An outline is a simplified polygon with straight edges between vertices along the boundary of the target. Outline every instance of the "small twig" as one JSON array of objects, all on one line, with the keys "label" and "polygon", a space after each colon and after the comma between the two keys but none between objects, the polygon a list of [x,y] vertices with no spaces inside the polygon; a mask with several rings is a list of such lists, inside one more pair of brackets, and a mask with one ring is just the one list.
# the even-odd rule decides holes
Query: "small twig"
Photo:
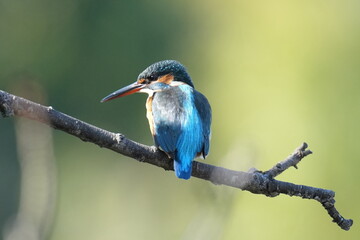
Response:
[{"label": "small twig", "polygon": [[306,150],[307,146],[308,147],[307,143],[303,143],[301,146],[296,149],[295,150],[290,156],[283,161],[277,163],[274,167],[264,173],[270,178],[274,178],[290,167],[292,166],[296,168],[297,170],[297,164],[305,157],[310,154],[312,154],[312,150]]},{"label": "small twig", "polygon": [[[110,132],[89,124],[57,111],[50,107],[46,107],[30,101],[10,94],[0,90],[0,111],[3,117],[17,116],[29,118],[46,124],[56,129],[61,130],[77,137],[84,141],[91,142],[142,162],[148,163],[162,168],[166,170],[173,170],[173,163],[165,154],[154,146],[150,147],[133,141],[124,137],[122,134]],[[273,179],[278,175],[290,167],[295,166],[299,163],[301,159],[310,154],[311,150],[306,150],[308,144],[304,143],[298,148],[285,160],[277,164],[271,169],[265,172],[256,171],[250,172],[235,171],[195,161],[193,163],[193,167],[192,176],[205,180],[211,181],[213,184],[230,186],[251,192],[257,194],[263,194],[267,196],[272,197],[282,194],[316,200],[321,203],[335,223],[345,230],[349,230],[353,222],[352,220],[343,218],[335,208],[334,191],[280,181]]]}]

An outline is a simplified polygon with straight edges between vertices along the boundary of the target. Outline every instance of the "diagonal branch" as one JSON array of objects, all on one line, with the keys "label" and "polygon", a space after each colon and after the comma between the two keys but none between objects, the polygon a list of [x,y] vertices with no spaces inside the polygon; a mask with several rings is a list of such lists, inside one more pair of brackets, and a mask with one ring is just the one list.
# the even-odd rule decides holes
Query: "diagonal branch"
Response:
[{"label": "diagonal branch", "polygon": [[[162,168],[166,170],[173,170],[173,162],[161,151],[153,146],[148,146],[138,143],[126,138],[121,133],[113,133],[81,121],[77,119],[55,110],[51,107],[47,107],[13,95],[0,90],[0,112],[3,117],[19,116],[38,121],[75,136],[86,142],[91,142],[101,147],[107,148],[141,162],[145,162]],[[194,161],[193,166],[192,176],[209,181],[217,185],[224,185],[233,187],[248,191],[257,194],[262,194],[270,197],[274,197],[280,194],[285,194],[291,196],[296,196],[308,199],[313,199],[321,203],[335,223],[345,230],[349,230],[352,225],[353,221],[342,217],[335,207],[334,192],[330,190],[295,184],[287,182],[279,181],[274,178],[290,167],[295,166],[306,156],[312,153],[310,150],[306,150],[308,144],[304,143],[298,148],[287,158],[266,172],[257,171],[257,170],[249,172],[236,171],[200,162]]]}]

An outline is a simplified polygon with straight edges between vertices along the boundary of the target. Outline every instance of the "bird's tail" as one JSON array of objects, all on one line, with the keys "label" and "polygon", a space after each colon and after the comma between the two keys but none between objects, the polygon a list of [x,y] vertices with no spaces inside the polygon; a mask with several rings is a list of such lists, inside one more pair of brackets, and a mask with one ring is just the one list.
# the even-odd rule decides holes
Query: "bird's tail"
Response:
[{"label": "bird's tail", "polygon": [[174,160],[174,167],[175,175],[179,178],[187,180],[188,179],[191,177],[192,169],[192,159],[188,160],[176,158],[178,159]]},{"label": "bird's tail", "polygon": [[175,175],[179,178],[185,179],[186,180],[190,178],[191,176],[192,168],[190,163],[190,166],[184,166],[184,164],[176,160],[174,160],[174,167]]}]

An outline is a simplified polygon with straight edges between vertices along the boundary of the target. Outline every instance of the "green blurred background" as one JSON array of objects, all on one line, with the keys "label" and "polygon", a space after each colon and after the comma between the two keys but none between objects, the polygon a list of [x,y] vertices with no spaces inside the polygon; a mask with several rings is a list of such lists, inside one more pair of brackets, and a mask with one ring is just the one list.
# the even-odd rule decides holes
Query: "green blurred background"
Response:
[{"label": "green blurred background", "polygon": [[[28,1],[0,0],[0,89],[13,92],[17,85],[32,82],[40,85],[46,95],[46,104],[75,117],[108,130],[122,133],[131,139],[148,145],[152,143],[145,112],[145,95],[134,95],[101,105],[98,101],[110,92],[135,81],[138,74],[151,63],[165,59],[177,59],[186,66],[198,90],[207,96],[213,108],[212,147],[206,162],[237,170],[247,170],[252,167],[265,170],[284,158],[305,140],[314,154],[304,159],[297,170],[291,169],[280,176],[281,180],[334,190],[336,194],[336,207],[346,217],[355,219],[354,227],[348,232],[339,229],[318,202],[285,196],[269,198],[195,179],[187,181],[176,179],[173,173],[135,161],[57,131],[53,132],[54,153],[57,181],[53,187],[56,193],[53,219],[46,238],[51,240],[74,239],[102,240],[123,239],[302,239],[360,239],[359,223],[360,107],[360,2],[356,0],[334,1],[155,1],[145,0],[101,1],[69,0],[57,1],[35,0]],[[0,229],[7,229],[17,212],[19,202],[21,177],[14,119],[0,119]],[[31,88],[27,88],[23,95],[31,94]]]}]

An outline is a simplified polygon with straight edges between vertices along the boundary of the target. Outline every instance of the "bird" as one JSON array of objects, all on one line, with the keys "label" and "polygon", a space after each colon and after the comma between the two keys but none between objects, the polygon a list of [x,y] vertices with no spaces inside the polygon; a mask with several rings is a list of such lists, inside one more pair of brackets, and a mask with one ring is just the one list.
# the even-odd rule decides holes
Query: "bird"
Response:
[{"label": "bird", "polygon": [[178,178],[187,180],[191,177],[192,171],[192,163],[195,158],[200,157],[204,158],[209,154],[211,131],[212,111],[209,102],[205,96],[196,90],[192,81],[185,67],[179,62],[175,60],[165,60],[154,63],[149,66],[138,75],[137,81],[110,94],[100,101],[104,102],[135,93],[147,93],[148,97],[146,101],[146,114],[154,141],[156,147],[167,154],[167,156],[173,160],[175,174]]}]

